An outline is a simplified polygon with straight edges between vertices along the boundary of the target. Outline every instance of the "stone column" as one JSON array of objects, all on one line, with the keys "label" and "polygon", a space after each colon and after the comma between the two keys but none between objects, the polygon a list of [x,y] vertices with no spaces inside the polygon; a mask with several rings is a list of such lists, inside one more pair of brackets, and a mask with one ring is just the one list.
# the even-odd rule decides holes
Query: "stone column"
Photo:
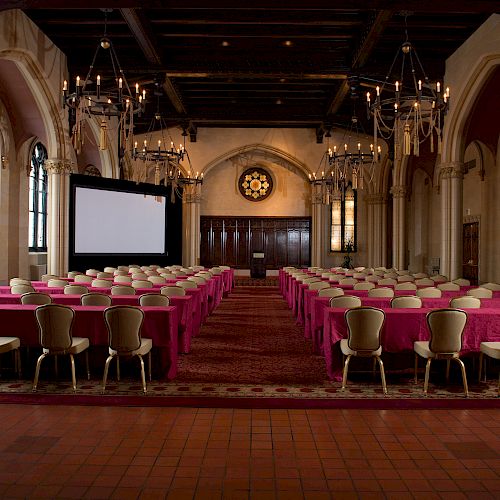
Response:
[{"label": "stone column", "polygon": [[324,209],[322,191],[320,184],[311,184],[312,221],[311,248],[311,265],[323,268],[323,254],[327,251],[327,247],[324,236],[325,234],[325,226]]},{"label": "stone column", "polygon": [[463,221],[463,163],[459,162],[449,162],[440,165],[440,176],[441,182],[440,186],[441,202],[441,253],[440,272],[445,275],[451,280],[461,277],[462,273],[462,257],[463,245],[462,241]]},{"label": "stone column", "polygon": [[387,198],[383,193],[374,193],[366,196],[368,217],[368,265],[372,267],[386,266],[386,253],[385,249],[386,239],[386,220]]},{"label": "stone column", "polygon": [[407,192],[407,187],[403,185],[391,187],[391,193],[393,197],[393,261],[392,265],[397,269],[406,269],[406,216],[405,207]]},{"label": "stone column", "polygon": [[183,198],[183,220],[182,265],[186,267],[190,266],[199,265],[200,261],[200,214],[201,192],[201,184],[184,185]]},{"label": "stone column", "polygon": [[47,159],[44,164],[48,177],[47,234],[47,273],[59,276],[65,276],[68,271],[69,216],[69,175],[72,171],[73,166],[71,161],[67,159]]}]

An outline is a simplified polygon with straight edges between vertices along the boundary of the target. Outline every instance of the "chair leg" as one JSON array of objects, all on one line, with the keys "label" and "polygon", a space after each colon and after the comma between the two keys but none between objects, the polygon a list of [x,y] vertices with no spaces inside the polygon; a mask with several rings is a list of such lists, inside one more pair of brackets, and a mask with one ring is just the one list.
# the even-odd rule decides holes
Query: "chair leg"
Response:
[{"label": "chair leg", "polygon": [[43,360],[47,355],[48,354],[42,353],[38,358],[36,367],[34,380],[32,390],[34,392],[38,391],[37,390],[38,381],[39,377],[40,367]]},{"label": "chair leg", "polygon": [[348,355],[345,360],[343,373],[342,386],[341,390],[343,391],[346,389],[347,377],[348,368],[351,357],[351,355]]},{"label": "chair leg", "polygon": [[375,357],[373,359],[372,372],[372,376],[374,381],[376,376],[376,371],[377,361]]},{"label": "chair leg", "polygon": [[468,397],[468,387],[466,373],[465,366],[462,360],[458,358],[453,358],[457,361],[461,368],[463,382],[465,397]]},{"label": "chair leg", "polygon": [[85,352],[86,361],[87,377],[89,381],[90,379],[90,374],[89,363],[88,348]]},{"label": "chair leg", "polygon": [[105,391],[105,390],[107,379],[108,374],[109,366],[114,356],[110,355],[107,359],[105,365],[103,377],[102,388],[102,393],[106,392]]},{"label": "chair leg", "polygon": [[415,353],[414,371],[414,383],[417,384],[418,382],[418,378],[417,374],[418,368],[418,354]]},{"label": "chair leg", "polygon": [[138,356],[140,361],[141,367],[141,378],[143,387],[143,391],[145,395],[147,392],[145,376],[145,372],[144,363],[142,356],[140,354],[136,355]]},{"label": "chair leg", "polygon": [[380,368],[383,391],[386,396],[387,393],[387,389],[385,375],[384,366],[382,361],[380,357],[378,356],[377,356],[373,359],[375,359],[378,361]]},{"label": "chair leg", "polygon": [[482,352],[480,352],[479,361],[479,373],[478,382],[481,382],[482,369],[483,363],[484,353]]},{"label": "chair leg", "polygon": [[426,365],[425,377],[424,382],[424,395],[427,395],[430,370],[430,369],[432,358],[428,358]]},{"label": "chair leg", "polygon": [[56,355],[54,355],[54,364],[55,376],[57,380],[58,378],[58,356]]},{"label": "chair leg", "polygon": [[70,358],[71,368],[72,379],[72,383],[74,392],[76,392],[76,382],[75,365],[74,358],[73,354],[69,353]]},{"label": "chair leg", "polygon": [[151,363],[152,359],[151,352],[150,350],[148,354],[148,358],[149,376],[149,380],[151,383],[152,379],[152,367]]},{"label": "chair leg", "polygon": [[21,354],[20,349],[16,349],[17,359],[17,367],[18,377],[21,378],[22,374],[22,373]]},{"label": "chair leg", "polygon": [[446,372],[446,381],[447,385],[449,383],[450,375],[450,366],[451,360],[449,359],[447,359]]},{"label": "chair leg", "polygon": [[117,364],[117,381],[120,381],[120,364],[119,357],[117,354],[116,358]]}]

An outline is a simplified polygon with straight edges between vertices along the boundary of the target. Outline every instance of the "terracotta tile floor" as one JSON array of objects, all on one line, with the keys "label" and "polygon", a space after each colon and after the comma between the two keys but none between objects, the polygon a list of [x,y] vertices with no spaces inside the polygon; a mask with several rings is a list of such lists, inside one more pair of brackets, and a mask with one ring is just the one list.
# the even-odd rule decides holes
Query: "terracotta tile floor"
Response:
[{"label": "terracotta tile floor", "polygon": [[265,410],[11,405],[0,405],[2,440],[0,448],[0,498],[78,498],[258,499],[396,498],[454,498],[500,498],[500,412],[495,410]]}]

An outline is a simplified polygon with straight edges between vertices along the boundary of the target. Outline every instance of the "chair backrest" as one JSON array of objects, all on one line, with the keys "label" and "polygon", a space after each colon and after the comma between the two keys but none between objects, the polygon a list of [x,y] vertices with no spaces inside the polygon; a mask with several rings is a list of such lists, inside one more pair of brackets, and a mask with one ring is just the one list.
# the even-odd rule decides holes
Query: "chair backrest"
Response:
[{"label": "chair backrest", "polygon": [[423,279],[428,277],[428,274],[420,272],[418,273],[414,273],[412,276],[416,279]]},{"label": "chair backrest", "polygon": [[417,285],[415,283],[411,282],[403,282],[395,285],[395,290],[413,290],[413,291],[417,289]]},{"label": "chair backrest", "polygon": [[379,280],[378,281],[378,285],[383,286],[391,285],[395,286],[397,284],[397,280],[393,278],[383,278]]},{"label": "chair backrest", "polygon": [[114,276],[112,272],[100,272],[97,274],[97,278],[100,279],[109,278],[113,278],[113,276]]},{"label": "chair backrest", "polygon": [[436,285],[438,289],[442,290],[443,291],[458,291],[460,290],[460,286],[454,283],[450,282],[445,282],[443,283],[439,283]]},{"label": "chair backrest", "polygon": [[362,272],[354,272],[353,276],[352,277],[358,280],[364,280],[366,276],[366,274]]},{"label": "chair backrest", "polygon": [[186,276],[186,273],[184,271],[178,270],[173,270],[172,273],[173,274],[177,277],[180,276]]},{"label": "chair backrest", "polygon": [[429,347],[432,352],[437,353],[459,353],[462,345],[462,337],[463,331],[467,322],[467,313],[459,309],[437,309],[430,311],[427,315],[427,322],[430,333]]},{"label": "chair backrest", "polygon": [[170,300],[168,296],[156,293],[148,293],[140,296],[139,301],[140,306],[159,306],[166,307],[170,305]]},{"label": "chair backrest", "polygon": [[129,271],[129,266],[124,266],[122,265],[117,267],[117,270],[122,271],[124,271],[128,273]]},{"label": "chair backrest", "polygon": [[207,282],[208,281],[204,278],[200,276],[191,276],[187,278],[187,280],[195,282],[197,284],[206,284]]},{"label": "chair backrest", "polygon": [[113,281],[109,280],[101,279],[95,279],[91,282],[91,286],[94,287],[107,288],[111,288],[113,285]]},{"label": "chair backrest", "polygon": [[92,283],[93,279],[91,276],[88,276],[84,274],[79,274],[74,277],[74,282],[77,283]]},{"label": "chair backrest", "polygon": [[397,279],[399,275],[397,273],[393,272],[385,272],[383,276],[384,279],[389,279],[387,278],[393,279],[397,281]]},{"label": "chair backrest", "polygon": [[479,298],[492,298],[493,296],[493,291],[489,289],[482,287],[477,287],[479,288],[474,288],[467,291],[466,295]]},{"label": "chair backrest", "polygon": [[481,308],[481,302],[480,298],[475,297],[471,296],[462,296],[460,297],[454,297],[450,299],[449,306],[451,308],[465,309],[476,308]]},{"label": "chair backrest", "polygon": [[112,275],[113,275],[116,270],[117,272],[117,268],[116,267],[106,266],[103,270],[104,272],[109,273]]},{"label": "chair backrest", "polygon": [[24,284],[17,284],[19,285],[14,285],[10,287],[11,294],[23,294],[31,292],[35,292],[35,290],[33,286]]},{"label": "chair backrest", "polygon": [[380,346],[380,333],[384,323],[385,318],[385,314],[383,310],[371,307],[357,307],[359,308],[350,309],[345,312],[345,316],[348,332],[348,347],[358,353],[366,352],[367,354],[378,350]]},{"label": "chair backrest", "polygon": [[345,295],[341,296],[337,296],[330,299],[330,307],[335,308],[353,308],[360,307],[362,304],[361,299],[356,296]]},{"label": "chair backrest", "polygon": [[366,281],[364,282],[356,283],[353,287],[354,290],[369,290],[375,288],[375,283],[374,283],[370,281]]},{"label": "chair backrest", "polygon": [[64,294],[68,294],[81,295],[89,292],[88,288],[82,285],[77,285],[69,284],[64,286]]},{"label": "chair backrest", "polygon": [[[128,273],[127,271],[117,270],[113,272],[114,278],[116,282],[116,277],[121,277],[125,276],[128,277]],[[131,277],[130,278],[131,280]]]},{"label": "chair backrest", "polygon": [[67,273],[67,277],[70,278],[74,279],[77,275],[82,275],[84,274],[79,271],[71,271]]},{"label": "chair backrest", "polygon": [[418,297],[425,298],[438,298],[442,297],[442,291],[439,289],[435,287],[427,287],[425,288],[417,289],[416,294]]},{"label": "chair backrest", "polygon": [[210,267],[210,272],[215,275],[222,274],[222,270],[223,271],[220,267],[212,267],[211,269]]},{"label": "chair backrest", "polygon": [[176,278],[176,276],[172,273],[163,273],[162,272],[161,277],[165,278],[165,280],[175,280]]},{"label": "chair backrest", "polygon": [[166,279],[164,277],[160,276],[156,275],[158,276],[149,275],[151,276],[148,276],[147,280],[154,284],[164,284],[166,283]]},{"label": "chair backrest", "polygon": [[367,282],[378,283],[378,282],[381,278],[379,276],[375,275],[368,275],[370,276],[366,276],[365,281]]},{"label": "chair backrest", "polygon": [[500,284],[495,283],[491,282],[489,282],[480,286],[483,288],[485,288],[494,291],[499,291],[500,289]]},{"label": "chair backrest", "polygon": [[137,350],[141,344],[141,329],[144,318],[144,312],[137,307],[129,306],[113,306],[104,310],[104,318],[106,326],[108,330],[109,338],[109,347],[113,350],[119,353],[125,353]]},{"label": "chair backrest", "polygon": [[15,278],[10,279],[9,284],[11,286],[20,284],[27,285],[31,285],[31,281],[26,279],[18,278],[17,277]]},{"label": "chair backrest", "polygon": [[186,295],[186,293],[185,289],[180,287],[174,286],[166,286],[161,288],[160,292],[162,295],[171,296],[182,296]]},{"label": "chair backrest", "polygon": [[341,288],[335,287],[330,287],[328,288],[320,289],[318,293],[318,296],[322,297],[326,296],[327,297],[332,297],[343,296],[345,291]]},{"label": "chair backrest", "polygon": [[134,287],[129,285],[113,285],[111,288],[111,295],[135,295],[136,291]]},{"label": "chair backrest", "polygon": [[138,273],[133,272],[131,276],[133,281],[136,280],[147,280],[148,276],[146,273],[142,272],[136,272]]},{"label": "chair backrest", "polygon": [[41,281],[46,283],[51,279],[58,279],[59,277],[60,276],[49,274],[45,274],[41,276]]},{"label": "chair backrest", "polygon": [[187,280],[178,281],[174,284],[178,287],[185,288],[183,289],[193,288],[197,288],[197,283],[193,282],[194,281],[189,281],[186,279]]},{"label": "chair backrest", "polygon": [[420,297],[414,296],[405,296],[401,296],[393,297],[391,300],[391,308],[422,308],[422,301]]},{"label": "chair backrest", "polygon": [[390,297],[390,298],[394,297],[394,289],[390,288],[382,287],[378,288],[375,288],[368,291],[368,297]]},{"label": "chair backrest", "polygon": [[397,278],[398,283],[410,282],[414,282],[415,280],[415,278],[413,276],[409,275],[399,275]]},{"label": "chair backrest", "polygon": [[155,270],[147,270],[143,272],[148,276],[148,280],[149,278],[150,277],[159,277],[159,273]]},{"label": "chair backrest", "polygon": [[339,284],[344,285],[353,285],[357,283],[359,281],[354,278],[350,277],[348,278],[346,278],[340,279]]},{"label": "chair backrest", "polygon": [[328,283],[323,281],[319,281],[317,282],[313,282],[309,284],[309,290],[318,290],[318,291],[323,289],[330,288]]},{"label": "chair backrest", "polygon": [[308,284],[316,282],[320,282],[322,278],[314,276],[312,277],[305,278],[301,280],[303,284]]},{"label": "chair backrest", "polygon": [[51,304],[52,300],[51,296],[47,294],[38,292],[29,292],[21,295],[21,304],[26,305],[28,304],[33,305],[38,305]]},{"label": "chair backrest", "polygon": [[132,283],[132,287],[137,288],[153,288],[153,283],[151,282],[146,279],[144,280],[133,280]]},{"label": "chair backrest", "polygon": [[103,293],[91,292],[92,293],[87,293],[80,296],[80,301],[81,305],[88,306],[111,306],[112,302],[111,296]]},{"label": "chair backrest", "polygon": [[55,279],[51,279],[47,282],[47,286],[50,287],[63,287],[67,285],[68,283],[68,281],[67,280]]},{"label": "chair backrest", "polygon": [[435,275],[430,277],[434,282],[435,283],[441,283],[448,282],[448,278],[446,276],[442,275]]},{"label": "chair backrest", "polygon": [[91,277],[96,278],[100,271],[96,269],[87,269],[85,273],[86,275]]},{"label": "chair backrest", "polygon": [[420,278],[415,280],[415,284],[418,286],[434,287],[435,284],[433,280],[429,278]]},{"label": "chair backrest", "polygon": [[123,275],[115,275],[114,278],[114,282],[117,283],[131,283],[132,281],[132,277],[127,274]]},{"label": "chair backrest", "polygon": [[40,306],[35,310],[35,314],[39,329],[40,343],[44,349],[48,349],[49,351],[64,352],[68,350],[72,344],[72,336],[71,332],[75,313],[73,309],[67,306],[56,304],[46,304]]},{"label": "chair backrest", "polygon": [[462,278],[461,278],[451,281],[454,283],[462,287],[463,286],[470,286],[470,280]]}]

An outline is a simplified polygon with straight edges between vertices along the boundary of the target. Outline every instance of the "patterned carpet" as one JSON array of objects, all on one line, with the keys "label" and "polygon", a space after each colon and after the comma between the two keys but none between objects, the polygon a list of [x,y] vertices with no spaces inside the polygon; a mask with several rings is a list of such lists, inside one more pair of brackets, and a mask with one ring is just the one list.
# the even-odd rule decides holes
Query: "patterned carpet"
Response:
[{"label": "patterned carpet", "polygon": [[464,399],[460,379],[452,379],[451,384],[446,384],[439,373],[433,373],[428,398],[423,397],[421,376],[419,385],[414,385],[411,370],[387,372],[389,395],[383,396],[379,378],[372,379],[370,373],[356,373],[355,368],[349,377],[348,389],[342,393],[339,382],[332,382],[327,378],[324,358],[313,354],[310,342],[304,338],[302,328],[295,325],[294,319],[280,295],[277,287],[253,287],[237,286],[206,321],[198,337],[193,339],[191,353],[179,356],[179,374],[173,382],[154,381],[148,383],[148,396],[142,396],[137,366],[117,384],[114,378],[115,374],[112,370],[105,395],[101,395],[100,372],[95,371],[90,382],[86,381],[80,372],[77,394],[73,394],[68,373],[62,372],[58,381],[51,380],[48,373],[43,374],[36,394],[31,393],[31,380],[0,379],[0,402],[10,402],[115,405],[196,405],[258,407],[289,407],[295,405],[304,405],[308,407],[349,407],[357,406],[400,407],[437,407],[444,405],[463,407],[500,407],[500,400],[497,396],[497,380],[491,377],[487,383],[469,379],[470,398]]}]

